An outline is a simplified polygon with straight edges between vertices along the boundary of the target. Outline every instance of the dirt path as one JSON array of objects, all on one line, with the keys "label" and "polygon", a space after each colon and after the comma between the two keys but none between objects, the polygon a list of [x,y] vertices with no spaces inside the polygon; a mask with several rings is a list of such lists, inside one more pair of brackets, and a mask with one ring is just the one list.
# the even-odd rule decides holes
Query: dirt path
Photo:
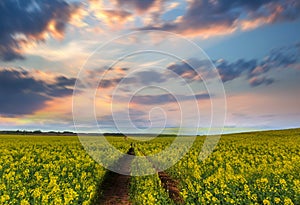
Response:
[{"label": "dirt path", "polygon": [[[129,194],[130,176],[131,169],[130,171],[131,164],[133,157],[124,156],[123,158],[119,159],[116,165],[120,170],[121,173],[125,173],[125,175],[120,174],[110,171],[106,174],[105,179],[100,186],[100,190],[103,190],[103,195],[101,199],[95,205],[131,205]],[[172,179],[165,171],[159,171],[158,175],[161,181],[163,187],[167,192],[172,200],[177,204],[184,204],[184,201],[180,194],[180,190],[178,188],[178,181]],[[148,160],[154,165],[152,161],[147,157]],[[143,155],[145,154],[142,151],[138,149]]]},{"label": "dirt path", "polygon": [[128,175],[124,175],[120,174],[110,171],[107,174],[107,175],[100,188],[100,190],[103,190],[103,197],[99,200],[98,205],[120,205],[118,204],[126,205],[130,205],[129,197],[130,171],[131,162],[133,158],[129,156],[129,158],[125,156],[117,162],[119,168],[122,173],[126,173]]},{"label": "dirt path", "polygon": [[184,201],[181,195],[180,194],[180,190],[178,188],[179,182],[175,180],[170,177],[166,172],[158,172],[159,177],[162,183],[163,188],[168,192],[170,198],[177,204],[184,204]]},{"label": "dirt path", "polygon": [[[184,204],[184,201],[181,195],[180,194],[179,185],[178,181],[175,180],[170,177],[166,172],[162,171],[158,171],[151,159],[150,159],[147,157],[146,157],[153,166],[153,168],[157,170],[158,175],[161,181],[161,183],[163,187],[167,192],[169,194],[169,198],[173,200],[176,204]],[[138,150],[145,156],[146,156],[139,148]]]}]

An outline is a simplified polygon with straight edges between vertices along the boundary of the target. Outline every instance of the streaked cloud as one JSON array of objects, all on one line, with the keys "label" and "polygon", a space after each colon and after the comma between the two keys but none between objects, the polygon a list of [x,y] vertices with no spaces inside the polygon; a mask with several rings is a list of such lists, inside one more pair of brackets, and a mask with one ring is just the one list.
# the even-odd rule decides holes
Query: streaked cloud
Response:
[{"label": "streaked cloud", "polygon": [[[219,74],[221,79],[224,83],[232,81],[238,78],[244,78],[248,82],[250,86],[254,87],[262,85],[269,85],[277,81],[272,77],[268,76],[268,72],[272,70],[286,69],[288,68],[299,69],[300,59],[300,43],[295,43],[295,44],[272,49],[266,56],[261,59],[253,59],[249,60],[243,59],[239,59],[233,62],[230,62],[224,59],[212,60]],[[196,81],[201,82],[203,78],[217,77],[213,73],[212,63],[208,60],[199,60],[195,58],[186,59],[186,60],[170,63],[160,70],[153,70],[149,69],[145,71],[134,72],[129,76],[124,76],[131,68],[110,68],[111,73],[102,79],[99,86],[101,88],[111,88],[117,86],[118,84],[139,86],[142,85],[154,85],[161,84],[175,78],[174,74],[179,76],[186,81]],[[90,76],[92,80],[95,76],[99,76],[103,74],[103,69],[108,69],[108,67],[98,70],[92,71],[91,72]],[[98,82],[98,78],[93,80]]]},{"label": "streaked cloud", "polygon": [[253,60],[247,61],[243,59],[240,59],[235,62],[229,63],[228,61],[224,60],[222,60],[216,61],[216,66],[219,73],[223,82],[227,82],[235,79],[239,77],[244,73],[246,72],[250,72],[256,68],[257,66],[257,60]]},{"label": "streaked cloud", "polygon": [[268,77],[267,73],[271,70],[292,68],[296,69],[300,63],[300,48],[298,43],[288,46],[272,49],[268,55],[262,59],[256,59],[248,60],[240,59],[235,62],[229,63],[225,60],[214,61],[218,70],[220,74],[223,81],[224,82],[230,81],[242,76],[246,78],[251,86],[268,85],[273,83],[276,81],[272,77]]},{"label": "streaked cloud", "polygon": [[213,63],[208,60],[199,60],[195,58],[191,58],[180,62],[176,62],[172,63],[167,66],[167,69],[187,80],[194,80],[201,81],[201,78],[210,74],[208,73],[211,72],[212,64]]},{"label": "streaked cloud", "polygon": [[201,1],[197,0],[190,0],[188,9],[183,16],[178,16],[176,20],[162,23],[158,25],[152,25],[141,28],[146,30],[151,29],[163,30],[176,32],[188,36],[198,36],[204,38],[221,35],[229,34],[239,30],[246,30],[253,29],[266,24],[270,24],[287,21],[294,21],[300,17],[300,3],[297,1],[287,0],[289,1],[279,0],[272,1],[268,0],[266,1],[261,0],[255,1],[241,1],[235,0],[231,1],[223,0],[216,1],[206,0]]},{"label": "streaked cloud", "polygon": [[[268,77],[267,74],[270,70],[293,68],[291,69],[299,69],[300,59],[300,43],[295,43],[295,44],[272,49],[269,54],[262,59],[253,59],[251,60],[239,59],[234,62],[229,62],[223,59],[215,60],[213,61],[216,67],[223,82],[228,82],[236,79],[240,77],[246,78],[250,85],[254,87],[261,85],[268,85],[273,83],[276,81],[272,77]],[[201,78],[197,76],[200,74],[206,77],[209,77],[209,74],[205,72],[208,69],[202,69],[200,68],[209,65],[209,62],[197,60],[198,59],[188,59],[185,61],[172,63],[166,68],[172,71],[179,75],[188,79],[197,79]]]},{"label": "streaked cloud", "polygon": [[267,85],[272,84],[274,81],[274,79],[265,77],[254,77],[250,79],[249,80],[249,84],[254,87],[261,85],[264,85],[262,84]]},{"label": "streaked cloud", "polygon": [[[117,86],[118,84],[127,85],[131,84],[132,85],[136,86],[145,85],[149,85],[157,83],[162,83],[166,81],[167,79],[165,75],[161,72],[158,72],[154,70],[148,70],[136,72],[132,72],[131,76],[126,76],[126,72],[130,68],[112,67],[108,69],[108,67],[103,67],[105,68],[95,70],[88,71],[89,75],[90,83],[91,85],[96,86],[100,88],[109,88]],[[103,69],[105,69],[109,70],[109,71],[105,77],[104,73]],[[99,83],[99,85],[96,84]]]},{"label": "streaked cloud", "polygon": [[[136,104],[139,105],[157,105],[164,104],[175,103],[192,100],[206,100],[211,98],[213,96],[211,96],[207,93],[203,93],[201,94],[197,94],[189,96],[190,95],[177,95],[168,94],[148,95],[136,95],[131,97],[130,103]],[[114,96],[114,99],[117,101],[122,102],[123,99],[127,100],[128,98],[129,97],[119,96]]]}]

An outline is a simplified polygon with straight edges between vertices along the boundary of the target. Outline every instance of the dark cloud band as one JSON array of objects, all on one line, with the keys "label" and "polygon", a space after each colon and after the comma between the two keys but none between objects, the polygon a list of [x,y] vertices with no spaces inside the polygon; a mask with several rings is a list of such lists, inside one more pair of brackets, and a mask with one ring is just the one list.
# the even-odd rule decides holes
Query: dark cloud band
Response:
[{"label": "dark cloud band", "polygon": [[[300,63],[300,43],[295,43],[294,45],[286,46],[278,48],[271,50],[269,54],[262,59],[254,59],[250,60],[240,59],[234,62],[229,62],[222,59],[213,61],[216,67],[223,82],[228,82],[236,79],[240,77],[245,77],[248,81],[251,86],[254,87],[261,85],[267,85],[272,84],[275,80],[269,77],[265,76],[270,70],[281,68],[285,68],[292,67]],[[174,63],[168,66],[167,69],[171,70],[177,74],[183,77],[190,79],[194,78],[198,75],[194,68],[200,72],[201,74],[205,74],[205,69],[198,69],[204,66],[210,65],[206,62],[195,59],[188,59],[187,61]],[[193,65],[193,68],[190,66]]]},{"label": "dark cloud band", "polygon": [[57,76],[54,80],[54,82],[48,82],[45,80],[38,79],[29,71],[22,69],[16,69],[14,68],[8,69],[0,68],[0,115],[7,116],[18,116],[22,115],[31,114],[43,108],[46,102],[54,98],[68,96],[72,95],[75,82],[75,78],[68,78],[64,76]]}]

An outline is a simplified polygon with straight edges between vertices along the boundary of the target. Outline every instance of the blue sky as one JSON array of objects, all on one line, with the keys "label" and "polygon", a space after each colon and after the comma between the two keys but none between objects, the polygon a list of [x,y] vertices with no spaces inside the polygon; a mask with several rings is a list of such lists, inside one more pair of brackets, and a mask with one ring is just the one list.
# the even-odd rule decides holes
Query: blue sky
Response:
[{"label": "blue sky", "polygon": [[[87,0],[83,1],[69,0],[50,0],[30,1],[6,0],[0,3],[0,94],[0,130],[17,129],[66,130],[75,131],[73,117],[77,120],[78,130],[96,132],[133,130],[143,132],[151,128],[196,127],[205,128],[211,126],[213,104],[222,106],[226,101],[226,119],[217,123],[233,130],[266,129],[278,129],[300,126],[300,90],[300,2],[292,0],[257,1],[197,0],[184,1],[142,0]],[[224,96],[219,93],[222,87],[225,92]],[[147,48],[157,52],[145,52]],[[202,49],[197,50],[190,42]]]}]

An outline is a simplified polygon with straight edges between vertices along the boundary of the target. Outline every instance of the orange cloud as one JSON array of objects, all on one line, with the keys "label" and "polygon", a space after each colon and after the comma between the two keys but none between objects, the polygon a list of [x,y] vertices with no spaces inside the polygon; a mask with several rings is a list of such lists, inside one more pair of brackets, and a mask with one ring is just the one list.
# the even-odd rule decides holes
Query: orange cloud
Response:
[{"label": "orange cloud", "polygon": [[206,39],[213,36],[219,36],[231,34],[238,30],[237,26],[235,25],[229,26],[225,24],[221,24],[217,25],[210,25],[209,27],[203,28],[192,28],[183,29],[181,33],[182,34],[186,36],[193,37],[199,36],[199,35],[204,39]]},{"label": "orange cloud", "polygon": [[88,26],[88,24],[83,21],[84,18],[89,15],[88,10],[87,8],[81,7],[83,8],[79,8],[71,14],[70,21],[71,24],[75,26],[80,28]]},{"label": "orange cloud", "polygon": [[33,114],[33,117],[43,118],[47,119],[48,118],[60,118],[66,119],[64,118],[71,119],[72,117],[72,96],[67,96],[65,97],[55,98],[51,100],[46,102],[44,108],[40,110],[39,110]]},{"label": "orange cloud", "polygon": [[125,24],[134,20],[131,13],[123,10],[99,10],[95,15],[98,19],[103,20],[108,27],[115,29],[119,29]]},{"label": "orange cloud", "polygon": [[284,10],[282,6],[280,5],[269,5],[269,8],[272,12],[270,16],[260,16],[256,17],[255,18],[255,14],[253,14],[254,17],[251,19],[247,20],[243,20],[239,22],[239,24],[242,30],[249,30],[254,29],[265,24],[269,24],[275,22],[282,13]]},{"label": "orange cloud", "polygon": [[20,125],[29,124],[30,122],[31,121],[26,118],[20,118],[8,117],[0,116],[0,125],[4,126],[7,125]]}]

